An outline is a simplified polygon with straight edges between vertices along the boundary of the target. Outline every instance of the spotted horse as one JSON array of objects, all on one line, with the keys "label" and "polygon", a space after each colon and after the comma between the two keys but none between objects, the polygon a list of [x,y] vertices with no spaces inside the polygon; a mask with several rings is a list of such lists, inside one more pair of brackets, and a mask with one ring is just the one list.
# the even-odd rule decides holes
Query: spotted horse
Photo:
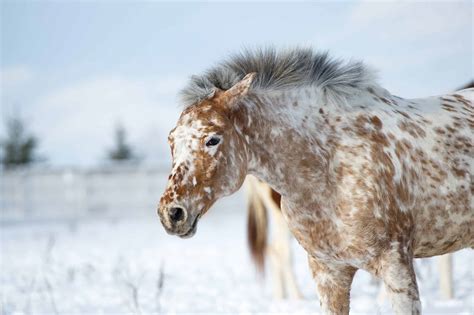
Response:
[{"label": "spotted horse", "polygon": [[184,110],[169,137],[173,160],[172,171],[158,210],[159,216],[167,232],[185,238],[195,235],[198,221],[218,198],[237,192],[248,173],[267,183],[281,195],[282,213],[292,233],[308,254],[309,264],[316,282],[322,310],[326,314],[348,314],[351,282],[357,269],[363,269],[382,279],[396,314],[420,314],[421,306],[413,262],[414,258],[435,256],[474,246],[474,208],[472,195],[474,190],[474,89],[468,89],[440,96],[415,99],[405,99],[392,95],[378,84],[371,69],[361,62],[335,60],[327,54],[307,49],[267,49],[242,51],[216,65],[203,74],[192,77],[181,93]]}]

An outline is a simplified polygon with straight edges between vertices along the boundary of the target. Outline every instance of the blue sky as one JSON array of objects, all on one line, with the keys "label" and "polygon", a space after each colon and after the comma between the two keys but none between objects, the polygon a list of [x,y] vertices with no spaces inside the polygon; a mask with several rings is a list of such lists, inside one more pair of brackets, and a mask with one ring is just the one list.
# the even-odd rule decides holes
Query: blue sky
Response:
[{"label": "blue sky", "polygon": [[[282,47],[301,45],[330,51],[336,57],[361,59],[379,70],[380,83],[394,94],[406,97],[418,97],[448,92],[473,78],[473,6],[470,1],[420,2],[300,2],[220,3],[176,2],[60,2],[1,1],[1,113],[4,117],[16,112],[27,119],[30,127],[41,139],[41,152],[54,165],[94,165],[103,160],[106,148],[111,146],[113,127],[118,122],[124,124],[135,147],[150,161],[169,159],[165,136],[177,119],[179,108],[176,95],[189,75],[200,72],[229,54],[245,46],[275,45]],[[4,128],[2,119],[0,127],[2,134]]]}]

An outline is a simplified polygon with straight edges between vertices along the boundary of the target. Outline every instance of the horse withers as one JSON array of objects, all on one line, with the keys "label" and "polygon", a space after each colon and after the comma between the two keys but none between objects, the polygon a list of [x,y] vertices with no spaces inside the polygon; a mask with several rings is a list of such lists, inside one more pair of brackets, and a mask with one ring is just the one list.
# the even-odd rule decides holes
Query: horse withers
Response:
[{"label": "horse withers", "polygon": [[474,246],[474,208],[472,195],[474,191],[474,89],[469,89],[445,95],[418,99],[405,99],[392,95],[377,84],[372,71],[360,62],[343,63],[309,49],[269,50],[247,51],[233,57],[199,76],[194,76],[182,92],[184,109],[175,128],[168,134],[174,164],[158,210],[161,221],[167,232],[185,238],[195,234],[198,221],[216,200],[239,189],[248,173],[266,182],[282,196],[282,212],[292,233],[308,254],[309,264],[316,282],[323,312],[327,314],[348,314],[350,288],[355,272],[361,268],[383,280],[396,314],[417,314],[422,312],[412,258],[434,256]]}]

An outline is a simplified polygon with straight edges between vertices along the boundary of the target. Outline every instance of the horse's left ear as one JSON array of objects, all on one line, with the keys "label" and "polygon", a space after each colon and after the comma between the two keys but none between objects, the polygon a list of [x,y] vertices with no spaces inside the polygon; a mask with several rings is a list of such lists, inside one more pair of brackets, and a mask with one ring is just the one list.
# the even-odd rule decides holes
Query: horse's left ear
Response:
[{"label": "horse's left ear", "polygon": [[216,93],[216,98],[217,96],[219,102],[221,102],[223,106],[227,107],[229,109],[233,107],[239,100],[246,96],[253,81],[257,73],[253,72],[248,74],[241,80],[229,89],[225,91],[220,91],[220,93]]}]

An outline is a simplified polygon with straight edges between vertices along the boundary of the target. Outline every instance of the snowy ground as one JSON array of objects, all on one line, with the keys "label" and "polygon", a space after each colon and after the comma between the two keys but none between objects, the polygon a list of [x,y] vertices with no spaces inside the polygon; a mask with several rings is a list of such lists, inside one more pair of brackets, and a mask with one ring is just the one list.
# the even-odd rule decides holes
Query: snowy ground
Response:
[{"label": "snowy ground", "polygon": [[[71,222],[46,221],[25,223],[1,223],[1,314],[23,313],[30,314],[153,313],[320,313],[319,304],[302,249],[294,242],[295,273],[305,299],[300,301],[278,300],[271,299],[271,289],[269,281],[259,281],[248,256],[245,240],[245,214],[242,197],[238,194],[219,203],[200,222],[196,236],[188,241],[165,234],[158,219],[150,208],[150,216],[133,217],[131,213],[118,219],[82,220]],[[473,270],[474,252],[469,249],[454,254],[454,268],[455,300],[441,302],[438,288],[437,265],[435,259],[418,260],[416,264],[423,306],[425,314],[474,314],[474,279]],[[379,290],[367,273],[359,271],[353,284],[351,306],[351,314],[391,314],[390,307],[387,301],[378,306],[376,299]]]}]

